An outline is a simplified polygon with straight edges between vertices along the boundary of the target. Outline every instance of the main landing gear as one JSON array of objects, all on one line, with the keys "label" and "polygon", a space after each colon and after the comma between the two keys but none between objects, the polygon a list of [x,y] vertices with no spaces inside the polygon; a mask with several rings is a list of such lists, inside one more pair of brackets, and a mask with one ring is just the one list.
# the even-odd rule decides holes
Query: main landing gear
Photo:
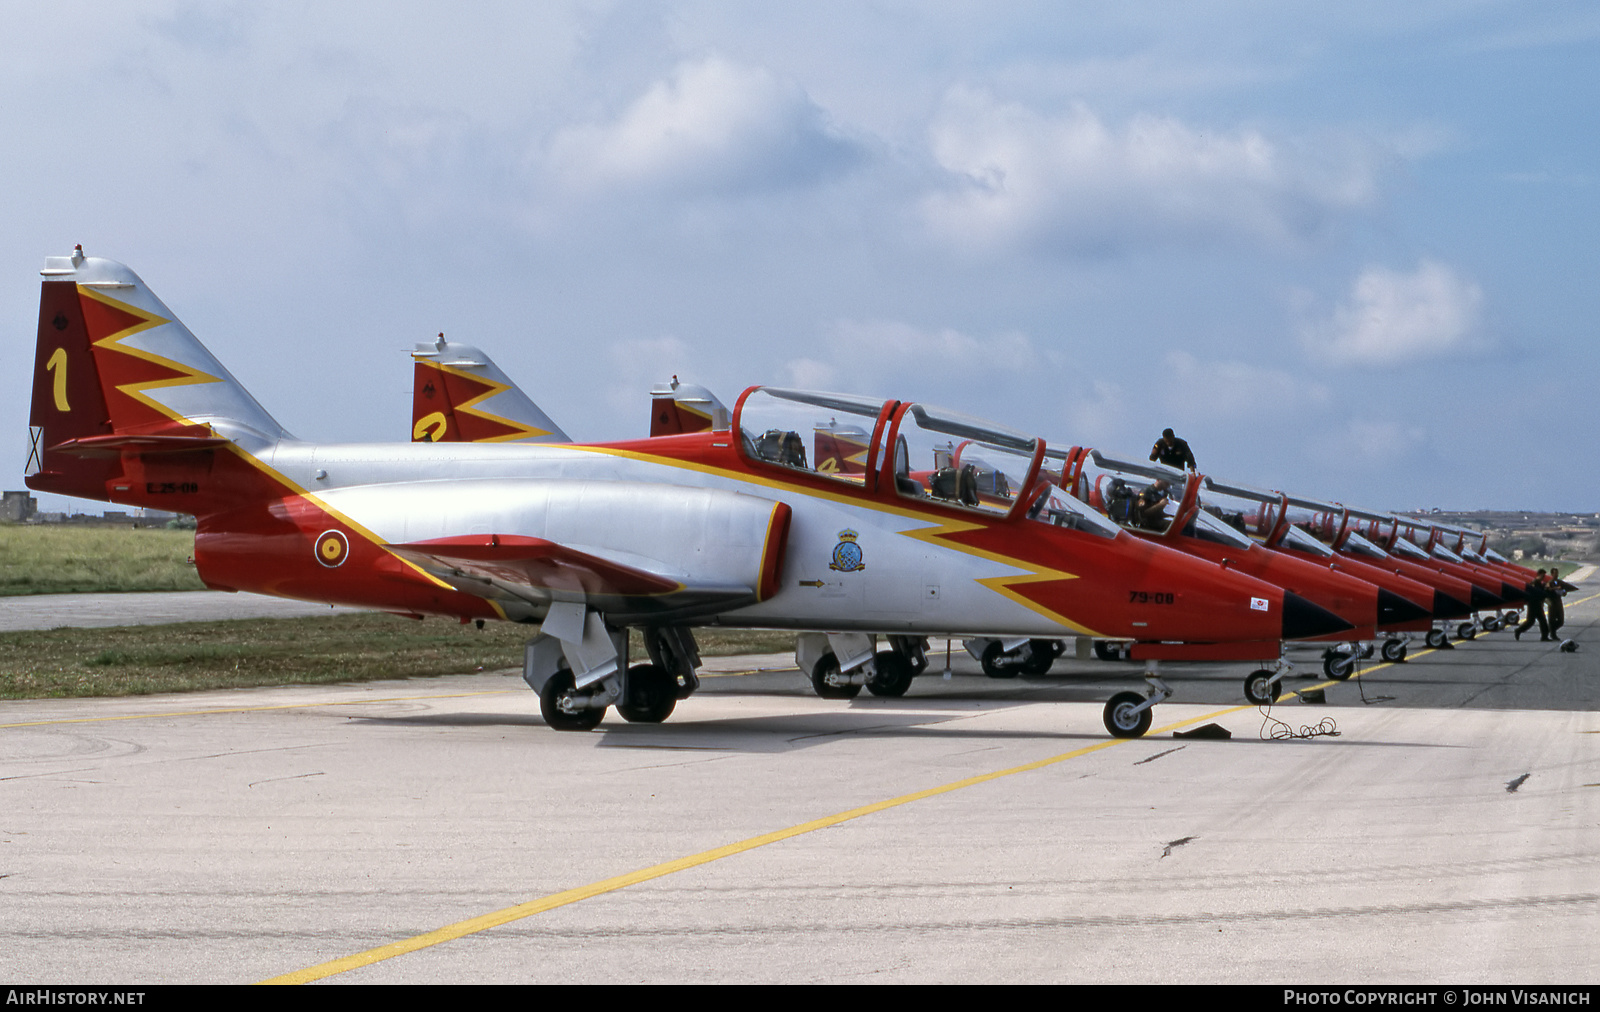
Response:
[{"label": "main landing gear", "polygon": [[817,695],[825,699],[847,699],[856,697],[864,687],[875,696],[896,698],[906,694],[915,677],[927,668],[927,639],[922,637],[895,635],[888,636],[890,649],[875,650],[875,637],[865,634],[837,634],[803,633],[796,640],[796,665],[807,674]]},{"label": "main landing gear", "polygon": [[577,604],[558,603],[551,606],[540,632],[525,648],[524,679],[539,695],[541,714],[549,728],[561,731],[587,731],[599,726],[611,705],[629,723],[659,723],[671,716],[679,699],[687,698],[700,686],[695,671],[699,664],[698,648],[691,631],[683,627],[645,627],[642,634],[650,662],[628,665],[628,629],[608,626],[602,616]]},{"label": "main landing gear", "polygon": [[967,651],[980,662],[986,675],[992,678],[1013,678],[1020,674],[1036,676],[1045,674],[1066,650],[1065,641],[1044,639],[1003,640],[979,638],[963,641]]},{"label": "main landing gear", "polygon": [[1112,696],[1106,705],[1103,714],[1103,723],[1109,733],[1117,738],[1139,738],[1147,732],[1153,721],[1152,709],[1158,703],[1170,698],[1174,691],[1159,678],[1156,661],[1147,661],[1146,676],[1147,688],[1145,693],[1131,692],[1121,692]]}]

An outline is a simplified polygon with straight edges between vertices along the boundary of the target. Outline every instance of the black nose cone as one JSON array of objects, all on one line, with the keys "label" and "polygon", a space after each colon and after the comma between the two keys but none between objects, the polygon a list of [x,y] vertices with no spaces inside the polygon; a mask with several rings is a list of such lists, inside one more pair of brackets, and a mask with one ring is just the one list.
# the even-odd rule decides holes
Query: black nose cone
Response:
[{"label": "black nose cone", "polygon": [[1402,596],[1379,587],[1378,594],[1378,626],[1396,625],[1429,618],[1432,614],[1428,609],[1416,604]]},{"label": "black nose cone", "polygon": [[1488,610],[1500,607],[1503,603],[1502,599],[1497,595],[1486,590],[1475,584],[1472,586],[1471,605],[1473,610]]},{"label": "black nose cone", "polygon": [[1285,591],[1282,624],[1284,640],[1298,640],[1333,634],[1352,629],[1353,625],[1331,612],[1291,592]]},{"label": "black nose cone", "polygon": [[1518,587],[1506,582],[1502,581],[1501,586],[1501,593],[1504,600],[1508,602],[1522,602],[1526,600],[1527,595],[1522,587]]},{"label": "black nose cone", "polygon": [[1434,594],[1433,612],[1434,618],[1443,620],[1469,617],[1471,610],[1466,603],[1437,589]]}]

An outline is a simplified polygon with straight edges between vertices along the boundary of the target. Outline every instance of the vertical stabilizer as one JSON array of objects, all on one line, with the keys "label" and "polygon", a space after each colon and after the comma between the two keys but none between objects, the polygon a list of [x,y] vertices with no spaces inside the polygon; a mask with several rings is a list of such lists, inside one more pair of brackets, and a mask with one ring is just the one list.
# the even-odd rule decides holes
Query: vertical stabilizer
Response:
[{"label": "vertical stabilizer", "polygon": [[131,270],[115,261],[84,256],[80,247],[71,257],[48,257],[43,272],[30,421],[29,486],[40,490],[99,499],[108,498],[106,482],[125,469],[116,457],[160,447],[167,453],[233,440],[256,450],[288,435]]},{"label": "vertical stabilizer", "polygon": [[703,387],[681,383],[675,375],[670,383],[658,385],[651,390],[652,402],[650,436],[676,435],[710,430],[724,431],[730,428],[731,414],[724,404],[713,394]]},{"label": "vertical stabilizer", "polygon": [[412,442],[441,442],[516,441],[550,443],[571,442],[569,437],[479,349],[455,342],[446,342],[442,333],[435,343],[417,345],[413,351],[414,371]]}]

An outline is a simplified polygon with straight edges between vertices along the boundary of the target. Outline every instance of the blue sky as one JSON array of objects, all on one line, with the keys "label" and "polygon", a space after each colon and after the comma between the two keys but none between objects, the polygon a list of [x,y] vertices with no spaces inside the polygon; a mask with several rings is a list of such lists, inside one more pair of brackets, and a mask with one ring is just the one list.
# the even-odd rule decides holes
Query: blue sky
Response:
[{"label": "blue sky", "polygon": [[1583,431],[1599,377],[1600,9],[1585,4],[1482,2],[1408,4],[1160,3],[1105,5],[958,3],[121,4],[0,4],[0,184],[0,316],[11,333],[0,464],[21,488],[39,267],[75,244],[130,265],[291,432],[314,440],[407,438],[411,345],[438,332],[484,347],[575,438],[625,438],[645,431],[648,386],[675,373],[733,400],[747,384],[783,383],[931,401],[1060,440],[1140,457],[1166,425],[1188,438],[1207,473],[1375,508],[1600,509],[1600,478]]}]

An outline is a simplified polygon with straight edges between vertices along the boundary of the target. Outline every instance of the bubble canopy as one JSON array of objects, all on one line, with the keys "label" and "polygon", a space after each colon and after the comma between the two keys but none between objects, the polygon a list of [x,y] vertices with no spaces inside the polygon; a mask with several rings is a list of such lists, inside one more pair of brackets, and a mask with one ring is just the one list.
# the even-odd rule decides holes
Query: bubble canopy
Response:
[{"label": "bubble canopy", "polygon": [[778,387],[753,387],[740,396],[734,419],[743,455],[752,462],[824,478],[882,497],[972,511],[997,517],[1022,518],[1089,531],[1107,537],[1116,537],[1117,529],[1054,488],[1050,476],[1041,476],[1047,447],[1041,438],[973,416],[928,404]]}]

